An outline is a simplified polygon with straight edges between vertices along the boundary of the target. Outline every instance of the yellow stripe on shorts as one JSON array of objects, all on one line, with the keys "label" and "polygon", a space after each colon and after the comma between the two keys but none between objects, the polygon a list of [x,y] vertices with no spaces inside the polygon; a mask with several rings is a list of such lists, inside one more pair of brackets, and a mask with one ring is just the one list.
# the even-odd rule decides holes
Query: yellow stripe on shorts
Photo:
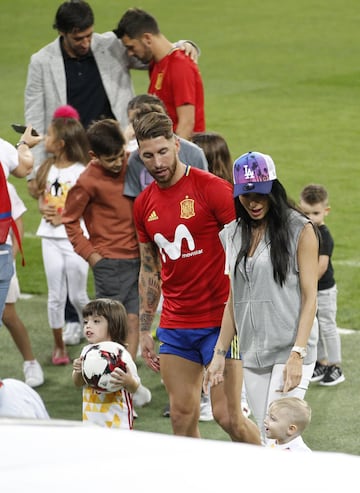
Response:
[{"label": "yellow stripe on shorts", "polygon": [[239,360],[241,359],[240,354],[240,348],[237,333],[233,338],[231,342],[230,349],[230,358],[232,359]]}]

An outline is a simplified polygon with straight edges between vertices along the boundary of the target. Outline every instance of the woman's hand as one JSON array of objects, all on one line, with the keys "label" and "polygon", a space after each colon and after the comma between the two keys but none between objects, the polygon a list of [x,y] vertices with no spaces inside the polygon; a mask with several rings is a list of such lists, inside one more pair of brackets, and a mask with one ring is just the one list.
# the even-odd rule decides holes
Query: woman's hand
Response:
[{"label": "woman's hand", "polygon": [[291,352],[289,357],[285,365],[283,372],[283,377],[284,385],[282,391],[283,393],[287,393],[295,388],[300,384],[302,376],[302,372],[303,360],[299,355],[299,354],[295,352]]}]

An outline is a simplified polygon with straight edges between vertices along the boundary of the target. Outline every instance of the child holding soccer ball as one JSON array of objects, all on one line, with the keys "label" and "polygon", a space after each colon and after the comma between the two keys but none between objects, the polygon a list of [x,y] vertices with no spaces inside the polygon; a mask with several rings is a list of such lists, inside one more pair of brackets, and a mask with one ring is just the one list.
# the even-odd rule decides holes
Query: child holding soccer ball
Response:
[{"label": "child holding soccer ball", "polygon": [[[135,363],[130,354],[125,348],[127,336],[127,315],[124,306],[117,300],[101,298],[91,301],[83,308],[84,328],[84,334],[89,344],[82,349],[80,356],[73,361],[73,372],[72,376],[75,387],[83,387],[83,411],[82,415],[83,421],[89,421],[99,425],[111,428],[133,429],[133,411],[132,394],[136,392],[140,382]],[[83,363],[87,353],[94,345],[105,341],[113,341],[122,346],[121,360],[125,365],[126,371],[118,367],[113,370],[110,376],[110,385],[119,389],[112,392],[101,391],[87,384],[83,374]]]}]

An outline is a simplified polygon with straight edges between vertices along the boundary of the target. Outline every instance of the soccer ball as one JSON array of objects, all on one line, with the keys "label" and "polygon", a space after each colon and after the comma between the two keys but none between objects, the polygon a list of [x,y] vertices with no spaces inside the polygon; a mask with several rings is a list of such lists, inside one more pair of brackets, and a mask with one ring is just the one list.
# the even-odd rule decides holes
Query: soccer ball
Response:
[{"label": "soccer ball", "polygon": [[110,383],[110,374],[116,367],[120,368],[125,372],[127,371],[126,364],[122,358],[125,349],[121,344],[110,341],[104,341],[90,346],[83,357],[82,374],[87,385],[100,392],[108,393],[115,392],[121,389],[121,386],[115,385]]}]

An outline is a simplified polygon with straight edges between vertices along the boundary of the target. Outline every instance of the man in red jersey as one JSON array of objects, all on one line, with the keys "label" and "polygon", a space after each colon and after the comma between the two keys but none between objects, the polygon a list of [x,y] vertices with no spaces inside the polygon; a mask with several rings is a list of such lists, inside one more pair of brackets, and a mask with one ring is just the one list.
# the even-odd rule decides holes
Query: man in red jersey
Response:
[{"label": "man in red jersey", "polygon": [[133,8],[126,11],[114,32],[122,41],[127,51],[129,56],[135,56],[144,63],[149,63],[150,84],[147,93],[157,95],[164,103],[168,113],[174,124],[174,130],[178,136],[189,140],[193,132],[201,132],[205,130],[204,102],[204,93],[202,81],[198,66],[180,50],[176,48],[161,32],[154,17],[141,9]]},{"label": "man in red jersey", "polygon": [[[152,112],[139,117],[133,123],[141,159],[154,180],[136,199],[134,205],[134,217],[140,243],[141,265],[139,279],[140,307],[140,340],[142,355],[149,367],[160,372],[169,396],[172,427],[175,435],[199,437],[198,421],[203,372],[211,360],[229,289],[229,279],[224,273],[224,253],[218,235],[223,226],[234,218],[235,213],[231,185],[217,176],[184,164],[178,158],[179,142],[173,131],[172,121],[167,114]],[[232,352],[228,351],[227,356],[226,377],[223,383],[210,390],[214,417],[233,440],[260,444],[260,436],[256,425],[242,414],[240,406],[240,397],[242,382],[242,366],[240,360],[230,359]],[[164,299],[157,336],[160,341],[160,356],[156,354],[151,328],[162,289]]]}]

